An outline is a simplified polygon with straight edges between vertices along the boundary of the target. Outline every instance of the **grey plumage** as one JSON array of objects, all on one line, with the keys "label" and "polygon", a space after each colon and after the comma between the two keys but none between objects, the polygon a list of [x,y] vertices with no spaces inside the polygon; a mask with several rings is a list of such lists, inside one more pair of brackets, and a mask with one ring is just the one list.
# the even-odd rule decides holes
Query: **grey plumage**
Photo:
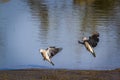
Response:
[{"label": "grey plumage", "polygon": [[48,61],[49,62],[53,65],[55,64],[51,61],[51,58],[61,51],[63,49],[61,48],[57,48],[53,46],[50,47],[48,47],[48,48],[44,50],[45,49],[40,49],[40,53],[42,54],[43,59]]}]

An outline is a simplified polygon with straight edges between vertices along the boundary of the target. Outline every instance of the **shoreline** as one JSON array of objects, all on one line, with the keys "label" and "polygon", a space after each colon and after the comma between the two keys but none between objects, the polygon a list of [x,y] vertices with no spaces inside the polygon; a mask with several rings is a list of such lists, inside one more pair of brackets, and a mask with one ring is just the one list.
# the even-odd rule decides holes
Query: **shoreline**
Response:
[{"label": "shoreline", "polygon": [[120,67],[119,69],[111,70],[76,70],[60,69],[38,69],[32,68],[34,69],[24,69],[8,70],[0,70],[0,80],[120,80]]}]

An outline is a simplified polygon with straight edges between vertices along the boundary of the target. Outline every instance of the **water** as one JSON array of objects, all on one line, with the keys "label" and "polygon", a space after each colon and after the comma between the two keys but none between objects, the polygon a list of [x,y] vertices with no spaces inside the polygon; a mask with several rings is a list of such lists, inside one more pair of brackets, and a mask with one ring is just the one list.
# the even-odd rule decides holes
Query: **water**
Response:
[{"label": "water", "polygon": [[[120,62],[119,64],[120,58],[120,40],[119,42],[120,36],[120,4],[119,6],[120,2],[119,0],[106,0],[108,1],[100,0],[65,0],[1,0],[0,3],[0,69],[11,69],[34,68],[44,68],[57,69],[55,68],[62,69],[60,68],[69,69],[86,69],[84,70],[92,69],[96,70],[113,69],[120,68]],[[83,36],[90,36],[94,31],[98,31],[100,34],[100,41],[97,46],[98,47],[94,48],[97,57],[95,58],[85,49],[83,45],[78,44],[77,40],[81,40]],[[39,54],[39,49],[42,48],[44,49],[48,47],[48,46],[52,46],[61,47],[64,49],[58,54],[52,58],[53,63],[54,61],[55,66],[53,66],[47,62],[42,60],[43,59],[40,53]]]}]

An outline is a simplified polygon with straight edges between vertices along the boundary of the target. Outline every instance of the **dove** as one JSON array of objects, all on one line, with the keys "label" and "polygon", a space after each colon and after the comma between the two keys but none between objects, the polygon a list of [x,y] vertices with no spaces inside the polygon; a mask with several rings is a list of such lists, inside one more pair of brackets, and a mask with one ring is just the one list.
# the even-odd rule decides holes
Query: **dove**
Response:
[{"label": "dove", "polygon": [[57,48],[53,46],[49,47],[45,49],[40,49],[40,52],[43,58],[43,60],[45,60],[52,64],[54,67],[54,63],[51,61],[51,58],[61,51],[63,49],[61,48]]}]

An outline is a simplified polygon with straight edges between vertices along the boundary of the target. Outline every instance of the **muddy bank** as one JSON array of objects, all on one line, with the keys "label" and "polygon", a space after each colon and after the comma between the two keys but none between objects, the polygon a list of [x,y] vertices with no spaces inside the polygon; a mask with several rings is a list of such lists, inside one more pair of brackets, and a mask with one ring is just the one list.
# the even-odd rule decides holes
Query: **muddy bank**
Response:
[{"label": "muddy bank", "polygon": [[120,80],[120,69],[112,70],[99,70],[101,71],[95,70],[73,70],[57,69],[59,70],[55,69],[56,70],[52,69],[24,69],[20,70],[1,70],[0,73],[0,80]]}]

